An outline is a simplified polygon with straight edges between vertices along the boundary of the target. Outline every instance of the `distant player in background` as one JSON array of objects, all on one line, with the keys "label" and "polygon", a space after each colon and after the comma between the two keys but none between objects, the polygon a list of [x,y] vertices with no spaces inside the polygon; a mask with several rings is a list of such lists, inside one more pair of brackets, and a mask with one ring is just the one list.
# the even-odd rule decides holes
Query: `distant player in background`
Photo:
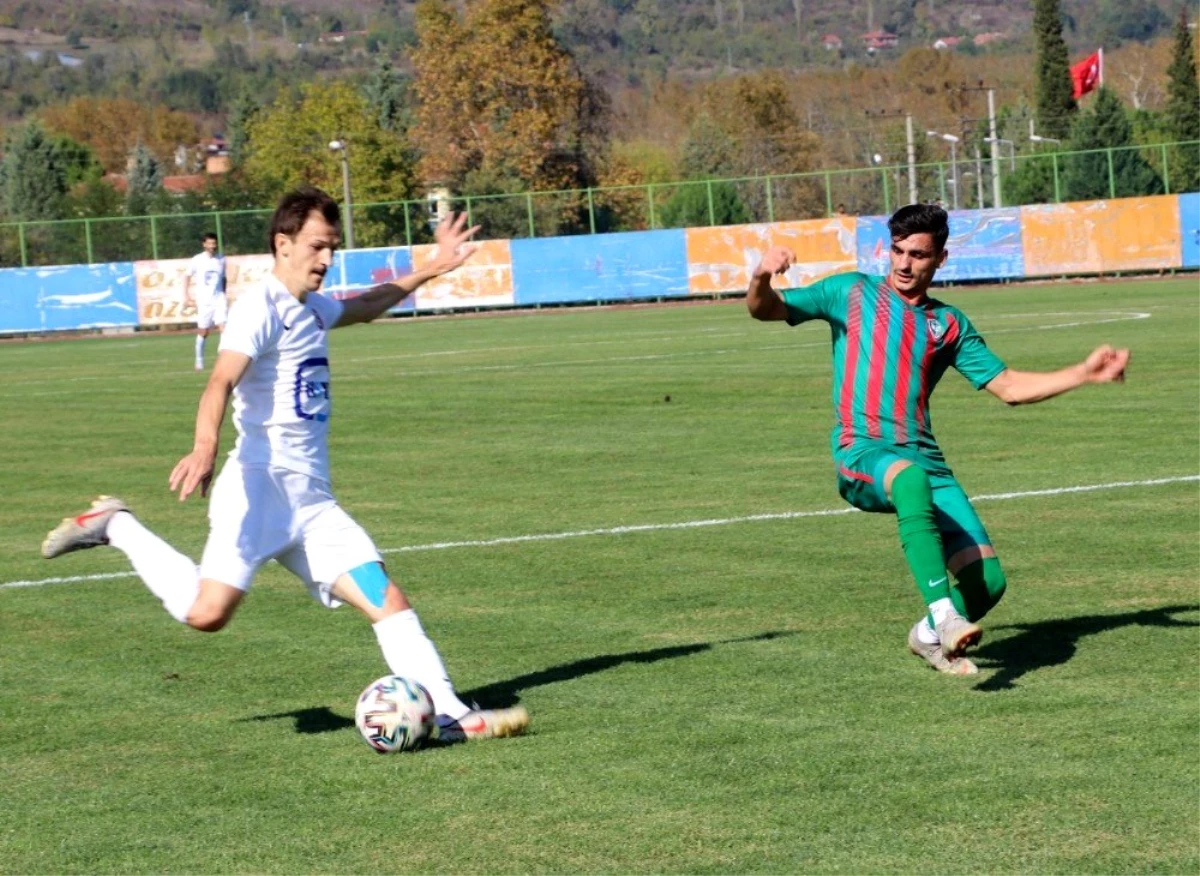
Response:
[{"label": "distant player in background", "polygon": [[225,257],[218,254],[218,239],[216,234],[210,232],[203,235],[202,242],[203,250],[191,259],[184,276],[184,290],[185,304],[194,304],[197,309],[197,333],[195,341],[195,369],[201,372],[204,368],[204,345],[210,330],[215,326],[219,332],[226,319],[226,268]]},{"label": "distant player in background", "polygon": [[275,212],[269,233],[274,270],[259,288],[243,292],[230,314],[215,365],[199,402],[193,448],[171,471],[169,485],[184,500],[197,489],[206,496],[215,467],[220,429],[231,396],[238,438],[213,487],[209,509],[210,531],[199,567],[141,524],[119,498],[101,497],[79,516],[64,519],[41,545],[47,558],[108,543],[126,553],[140,577],[174,618],[198,630],[214,632],[228,624],[259,568],[274,558],[304,582],[315,599],[329,607],[349,603],[369,618],[390,671],[421,683],[433,696],[442,740],[515,735],[524,732],[529,719],[522,706],[482,712],[460,702],[437,651],[402,590],[389,577],[371,537],[339,506],[331,491],[327,439],[331,410],[328,332],[335,328],[370,321],[386,313],[428,280],[458,268],[476,248],[468,242],[478,228],[465,228],[465,216],[447,218],[435,230],[436,249],[426,266],[394,282],[381,285],[342,302],[318,293],[340,240],[339,205],[320,189],[304,188],[285,195]]},{"label": "distant player in background", "polygon": [[832,329],[834,427],[831,440],[839,493],[860,510],[897,515],[901,546],[927,610],[908,633],[908,649],[938,671],[960,675],[975,674],[978,668],[962,654],[982,638],[977,622],[1000,600],[1007,582],[986,531],[947,464],[932,432],[928,399],[947,368],[954,367],[977,389],[984,388],[1011,406],[1041,401],[1090,383],[1123,382],[1130,351],[1100,345],[1081,362],[1055,372],[1022,372],[1007,367],[987,346],[962,311],[926,295],[936,272],[947,260],[948,218],[942,207],[912,204],[897,211],[890,219],[890,270],[886,277],[853,272],[831,276],[808,287],[775,291],[770,280],[791,268],[796,256],[784,247],[769,248],[753,272],[747,296],[748,312],[759,321],[784,321],[793,326],[812,319],[823,319]]}]

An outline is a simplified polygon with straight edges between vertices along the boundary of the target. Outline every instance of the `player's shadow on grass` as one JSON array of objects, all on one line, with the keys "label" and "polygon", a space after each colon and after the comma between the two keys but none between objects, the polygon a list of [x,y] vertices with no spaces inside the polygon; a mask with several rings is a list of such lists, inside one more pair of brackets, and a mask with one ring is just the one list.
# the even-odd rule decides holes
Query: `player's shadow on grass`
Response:
[{"label": "player's shadow on grass", "polygon": [[[482,707],[491,708],[509,707],[519,702],[521,691],[542,685],[575,679],[583,676],[608,670],[626,663],[645,664],[688,656],[710,650],[714,645],[747,643],[769,640],[795,634],[788,631],[770,631],[761,634],[716,642],[665,647],[650,650],[604,655],[574,661],[460,693],[460,698],[469,703],[477,701]],[[333,732],[354,727],[354,718],[338,715],[329,708],[324,706],[253,716],[241,720],[248,721],[262,721],[293,719],[296,733],[311,734]]]},{"label": "player's shadow on grass", "polygon": [[595,656],[533,672],[464,692],[460,697],[467,702],[477,701],[484,707],[504,708],[514,705],[520,700],[519,692],[535,687],[574,679],[604,671],[628,663],[645,664],[688,656],[710,650],[715,645],[735,644],[765,641],[796,634],[789,631],[769,631],[760,634],[715,642],[664,647],[656,649]]},{"label": "player's shadow on grass", "polygon": [[1115,615],[1094,615],[994,628],[998,630],[1020,630],[1016,634],[984,645],[970,656],[983,669],[998,669],[995,674],[975,685],[974,690],[990,692],[1012,689],[1018,679],[1033,671],[1063,664],[1074,657],[1079,640],[1087,636],[1127,626],[1168,627],[1198,627],[1200,622],[1177,619],[1171,615],[1200,609],[1198,605],[1175,605]]}]

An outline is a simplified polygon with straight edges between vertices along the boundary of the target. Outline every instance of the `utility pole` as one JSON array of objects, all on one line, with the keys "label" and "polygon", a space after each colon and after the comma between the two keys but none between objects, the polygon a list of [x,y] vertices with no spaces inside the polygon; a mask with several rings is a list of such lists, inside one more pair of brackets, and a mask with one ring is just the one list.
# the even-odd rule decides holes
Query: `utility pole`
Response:
[{"label": "utility pole", "polygon": [[906,153],[909,187],[908,204],[914,204],[919,200],[916,167],[916,153],[913,118],[911,113],[900,111],[886,111],[882,110],[875,112],[867,110],[868,117],[891,118],[898,118],[902,115],[905,119]]},{"label": "utility pole", "polygon": [[995,106],[995,90],[992,86],[987,88],[990,154],[992,167],[993,201],[994,207],[999,208],[1003,206],[1000,170],[999,141],[997,132]]},{"label": "utility pole", "polygon": [[977,86],[961,85],[957,90],[961,92],[970,91],[984,91],[987,95],[989,134],[988,140],[990,148],[990,155],[992,175],[993,199],[993,206],[998,208],[1002,206],[1002,197],[1000,161],[996,123],[995,100],[995,87],[984,84],[980,79]]}]

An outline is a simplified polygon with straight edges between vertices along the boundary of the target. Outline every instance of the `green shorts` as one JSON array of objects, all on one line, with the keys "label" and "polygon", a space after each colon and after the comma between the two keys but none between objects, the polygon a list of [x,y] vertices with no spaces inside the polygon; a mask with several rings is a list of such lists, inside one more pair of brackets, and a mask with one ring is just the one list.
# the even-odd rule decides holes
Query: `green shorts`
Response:
[{"label": "green shorts", "polygon": [[897,461],[905,461],[918,465],[925,470],[931,483],[935,517],[942,538],[944,554],[947,558],[970,546],[991,546],[990,538],[964,491],[944,464],[909,450],[880,443],[858,442],[835,452],[834,456],[839,494],[854,507],[867,512],[895,513],[895,508],[884,491],[884,478],[889,467]]}]

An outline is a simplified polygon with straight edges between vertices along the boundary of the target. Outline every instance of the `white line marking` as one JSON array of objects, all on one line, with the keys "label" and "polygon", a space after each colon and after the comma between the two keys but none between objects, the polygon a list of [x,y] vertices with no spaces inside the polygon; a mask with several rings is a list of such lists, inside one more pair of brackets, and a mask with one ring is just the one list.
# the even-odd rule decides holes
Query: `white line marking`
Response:
[{"label": "white line marking", "polygon": [[[383,549],[380,554],[388,554],[552,541],[594,536],[613,536],[644,532],[678,530],[730,525],[754,522],[837,516],[860,512],[854,508],[846,508],[757,514],[738,517],[706,519],[662,524],[647,524],[503,537],[491,539],[432,543]],[[1146,487],[1200,481],[1200,474],[1173,477],[981,495],[972,497],[973,502],[1001,501],[1021,498],[1064,495],[1133,487]],[[77,583],[133,577],[134,573],[131,571],[25,580],[0,583],[0,589],[32,587],[50,584]]]}]

